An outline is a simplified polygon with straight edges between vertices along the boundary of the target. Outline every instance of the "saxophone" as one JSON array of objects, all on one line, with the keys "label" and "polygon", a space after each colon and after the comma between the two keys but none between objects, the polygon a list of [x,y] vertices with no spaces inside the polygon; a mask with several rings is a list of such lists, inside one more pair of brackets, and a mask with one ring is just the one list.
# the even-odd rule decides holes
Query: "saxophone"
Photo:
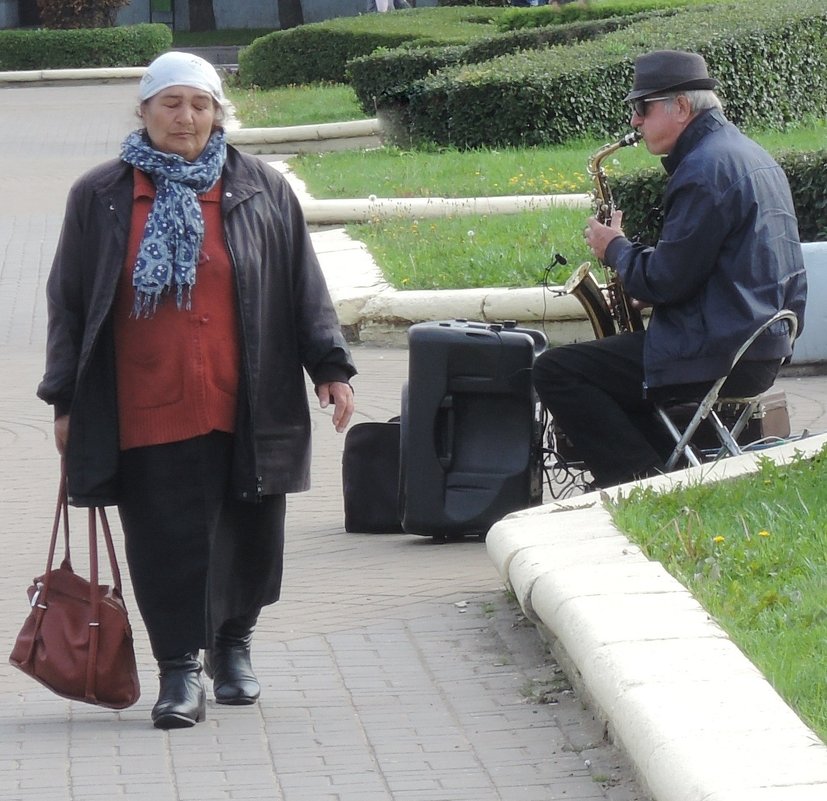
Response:
[{"label": "saxophone", "polygon": [[[601,262],[606,283],[602,288],[591,275],[589,262],[585,262],[572,273],[563,288],[564,293],[574,295],[583,307],[598,339],[617,334],[644,330],[644,326],[640,312],[632,306],[631,300],[623,288],[617,272]],[[628,146],[636,146],[642,137],[638,131],[632,131],[616,142],[605,145],[593,154],[588,163],[587,172],[594,182],[593,199],[595,216],[600,223],[609,224],[615,209],[614,203],[605,173],[601,166],[603,160],[620,148]]]}]

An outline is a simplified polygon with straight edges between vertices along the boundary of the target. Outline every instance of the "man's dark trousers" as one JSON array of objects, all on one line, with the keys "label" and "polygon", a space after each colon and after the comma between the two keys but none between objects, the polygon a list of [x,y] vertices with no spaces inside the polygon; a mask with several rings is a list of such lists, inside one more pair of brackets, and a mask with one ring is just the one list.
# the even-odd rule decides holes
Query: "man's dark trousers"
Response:
[{"label": "man's dark trousers", "polygon": [[[635,332],[550,349],[538,357],[533,368],[533,379],[539,398],[589,469],[598,486],[610,486],[660,472],[675,443],[654,413],[653,401],[701,399],[714,381],[657,388],[644,393],[643,350],[646,332]],[[722,388],[722,395],[747,396],[761,393],[772,385],[779,367],[778,361],[758,362],[741,360]]]}]

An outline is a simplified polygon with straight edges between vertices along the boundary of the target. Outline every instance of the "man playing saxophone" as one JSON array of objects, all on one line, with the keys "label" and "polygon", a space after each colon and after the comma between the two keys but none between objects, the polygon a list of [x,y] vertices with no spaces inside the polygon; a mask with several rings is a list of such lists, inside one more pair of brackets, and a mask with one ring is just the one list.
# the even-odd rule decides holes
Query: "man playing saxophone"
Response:
[{"label": "man playing saxophone", "polygon": [[[784,307],[795,311],[801,332],[806,294],[806,281],[794,208],[786,175],[769,155],[725,118],[703,57],[682,51],[656,51],[636,58],[633,90],[624,99],[632,104],[631,122],[651,154],[659,156],[669,177],[662,204],[664,219],[661,237],[653,248],[626,239],[619,210],[605,223],[592,216],[583,233],[596,258],[617,273],[628,296],[653,309],[647,329],[549,349],[535,361],[534,381],[539,397],[591,472],[596,486],[605,487],[661,472],[674,444],[653,413],[653,403],[675,399],[700,399],[717,379],[728,373],[734,353],[756,328]],[[721,395],[742,396],[757,395],[772,386],[783,358],[791,355],[785,323],[759,337],[725,382]]]}]

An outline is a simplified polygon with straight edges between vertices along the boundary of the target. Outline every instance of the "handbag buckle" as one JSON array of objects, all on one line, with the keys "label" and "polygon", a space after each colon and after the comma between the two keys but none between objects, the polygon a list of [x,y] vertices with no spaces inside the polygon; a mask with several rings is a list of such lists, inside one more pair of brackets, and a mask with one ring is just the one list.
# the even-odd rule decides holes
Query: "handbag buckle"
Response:
[{"label": "handbag buckle", "polygon": [[43,588],[43,583],[39,581],[35,583],[36,589],[31,598],[30,603],[31,608],[38,606],[45,609],[46,605],[37,603],[40,595]]}]

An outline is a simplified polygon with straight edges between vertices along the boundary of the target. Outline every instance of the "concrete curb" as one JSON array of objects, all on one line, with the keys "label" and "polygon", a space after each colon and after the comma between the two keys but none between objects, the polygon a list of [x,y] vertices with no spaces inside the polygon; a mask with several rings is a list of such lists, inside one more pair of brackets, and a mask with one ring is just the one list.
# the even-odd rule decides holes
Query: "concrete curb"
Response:
[{"label": "concrete curb", "polygon": [[374,196],[364,199],[321,200],[311,199],[303,201],[302,205],[307,221],[312,224],[336,224],[366,222],[374,220],[402,217],[422,219],[450,216],[500,214],[514,214],[562,206],[587,209],[590,204],[589,196],[584,194],[562,194],[558,195],[540,195],[452,198],[438,197],[416,198],[379,198]]},{"label": "concrete curb", "polygon": [[374,119],[269,128],[235,128],[227,131],[227,142],[251,154],[266,154],[275,152],[306,153],[345,149],[361,149],[380,146],[381,142],[381,127],[379,121]]},{"label": "concrete curb", "polygon": [[686,589],[655,562],[650,562],[614,525],[602,502],[607,497],[616,497],[639,485],[664,489],[701,480],[710,481],[755,472],[761,455],[781,463],[818,452],[827,441],[825,434],[745,456],[526,510],[510,515],[493,526],[486,539],[487,551],[507,586],[513,590],[527,617],[534,622],[604,720],[614,738],[626,751],[657,801],[815,801],[827,798],[827,747],[794,713]]},{"label": "concrete curb", "polygon": [[7,83],[26,83],[37,82],[54,83],[68,81],[77,81],[95,82],[117,80],[139,80],[145,72],[145,67],[115,67],[111,68],[61,69],[10,71],[0,71],[0,85]]},{"label": "concrete curb", "polygon": [[228,138],[232,144],[246,144],[275,143],[289,141],[296,139],[324,139],[379,135],[381,130],[378,120],[374,118],[361,120],[270,128],[240,128],[230,132]]}]

